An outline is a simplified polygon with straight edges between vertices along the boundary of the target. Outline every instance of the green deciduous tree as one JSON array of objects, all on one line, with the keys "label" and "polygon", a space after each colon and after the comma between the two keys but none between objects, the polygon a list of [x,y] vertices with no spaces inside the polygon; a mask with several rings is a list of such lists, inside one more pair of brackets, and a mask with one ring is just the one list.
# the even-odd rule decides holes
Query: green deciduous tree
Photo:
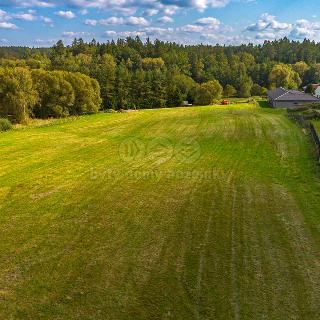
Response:
[{"label": "green deciduous tree", "polygon": [[222,95],[223,89],[219,82],[216,80],[211,80],[207,82],[202,84],[198,87],[195,104],[200,105],[208,105],[212,104],[215,100],[220,99]]},{"label": "green deciduous tree", "polygon": [[171,80],[174,86],[175,86],[178,88],[182,95],[183,100],[188,100],[188,98],[191,94],[191,91],[195,88],[196,84],[196,82],[190,77],[186,75],[182,74],[177,74],[173,76]]},{"label": "green deciduous tree", "polygon": [[291,66],[283,64],[278,64],[276,65],[275,65],[270,73],[269,77],[270,87],[272,88],[283,87],[288,89],[292,89],[297,88],[301,85],[301,80],[298,73],[294,71],[291,67]]},{"label": "green deciduous tree", "polygon": [[70,83],[73,89],[75,98],[73,104],[70,108],[70,114],[77,115],[88,113],[93,113],[97,112],[100,108],[102,101],[100,97],[100,88],[99,84],[96,80],[89,77],[83,74],[79,73],[75,73],[65,72],[64,75],[64,79]]},{"label": "green deciduous tree", "polygon": [[267,92],[267,89],[257,84],[254,84],[252,87],[251,91],[251,95],[254,96],[265,96]]},{"label": "green deciduous tree", "polygon": [[34,109],[35,115],[42,118],[53,117],[63,117],[69,115],[71,111],[75,101],[75,94],[72,86],[65,78],[65,73],[62,71],[55,71],[49,72],[42,70],[32,70],[32,76],[34,84],[39,96],[39,100],[37,104]]},{"label": "green deciduous tree", "polygon": [[20,123],[26,121],[32,113],[32,110],[38,99],[38,95],[34,88],[30,71],[27,69],[19,67],[15,68],[10,68],[0,69],[0,115],[8,117],[12,117],[12,120]]},{"label": "green deciduous tree", "polygon": [[320,65],[319,63],[311,66],[309,70],[307,71],[305,75],[305,79],[304,83],[309,84],[315,84],[320,83]]},{"label": "green deciduous tree", "polygon": [[310,67],[306,62],[302,61],[299,61],[292,65],[292,69],[299,74],[300,79],[303,80],[307,71],[311,68]]},{"label": "green deciduous tree", "polygon": [[224,89],[224,93],[223,91],[224,96],[229,98],[230,97],[235,97],[237,94],[237,90],[231,85],[227,84]]},{"label": "green deciduous tree", "polygon": [[178,87],[173,84],[172,84],[168,87],[167,96],[167,106],[170,107],[178,107],[182,105],[183,99],[183,95],[179,89]]},{"label": "green deciduous tree", "polygon": [[142,60],[142,66],[144,70],[148,71],[157,69],[161,69],[164,65],[165,64],[163,59],[161,58],[145,58],[143,59]]}]

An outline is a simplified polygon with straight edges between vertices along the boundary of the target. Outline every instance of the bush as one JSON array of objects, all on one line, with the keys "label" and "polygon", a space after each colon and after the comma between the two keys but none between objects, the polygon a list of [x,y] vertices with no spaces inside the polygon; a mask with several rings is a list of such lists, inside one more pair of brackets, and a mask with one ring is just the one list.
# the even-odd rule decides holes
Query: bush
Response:
[{"label": "bush", "polygon": [[207,82],[200,85],[197,90],[196,101],[194,102],[198,105],[208,105],[213,104],[215,100],[219,100],[220,99],[222,95],[223,89],[218,80],[211,80]]},{"label": "bush", "polygon": [[0,132],[8,131],[12,129],[12,125],[11,123],[8,119],[0,118]]}]

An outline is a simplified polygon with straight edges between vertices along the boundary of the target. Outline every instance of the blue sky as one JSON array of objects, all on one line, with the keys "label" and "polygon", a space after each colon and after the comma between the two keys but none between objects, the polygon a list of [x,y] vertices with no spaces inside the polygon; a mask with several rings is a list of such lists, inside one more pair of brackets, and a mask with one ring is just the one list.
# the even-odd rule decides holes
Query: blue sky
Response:
[{"label": "blue sky", "polygon": [[81,37],[88,41],[94,38],[99,41],[103,41],[137,35],[143,39],[147,37],[189,44],[200,43],[217,44],[261,43],[265,40],[277,39],[286,36],[291,39],[302,40],[306,37],[320,42],[320,7],[317,0],[309,0],[305,5],[303,0],[177,0],[25,0],[0,0],[0,45],[14,45],[49,46],[61,38],[65,43],[70,43],[74,37]]}]

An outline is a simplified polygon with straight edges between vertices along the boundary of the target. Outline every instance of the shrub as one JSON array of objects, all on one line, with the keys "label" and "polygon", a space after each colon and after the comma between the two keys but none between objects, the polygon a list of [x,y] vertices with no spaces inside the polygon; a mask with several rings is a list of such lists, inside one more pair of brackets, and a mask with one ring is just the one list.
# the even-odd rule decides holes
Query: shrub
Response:
[{"label": "shrub", "polygon": [[209,105],[214,103],[214,101],[220,99],[222,95],[223,89],[218,80],[211,80],[207,82],[200,85],[197,90],[196,101],[194,102],[198,105]]},{"label": "shrub", "polygon": [[8,131],[12,129],[12,125],[11,123],[8,119],[0,118],[0,132]]}]

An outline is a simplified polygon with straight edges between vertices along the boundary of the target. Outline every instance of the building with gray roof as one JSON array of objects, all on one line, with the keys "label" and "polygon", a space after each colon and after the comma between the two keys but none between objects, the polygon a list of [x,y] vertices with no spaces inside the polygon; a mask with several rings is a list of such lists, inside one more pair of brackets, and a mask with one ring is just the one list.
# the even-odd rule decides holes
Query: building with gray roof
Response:
[{"label": "building with gray roof", "polygon": [[295,90],[287,90],[283,88],[276,88],[278,89],[271,90],[267,92],[268,100],[269,104],[274,108],[292,108],[302,106],[307,104],[316,103],[316,102],[320,103],[320,99],[310,94],[305,93],[301,91]]}]

